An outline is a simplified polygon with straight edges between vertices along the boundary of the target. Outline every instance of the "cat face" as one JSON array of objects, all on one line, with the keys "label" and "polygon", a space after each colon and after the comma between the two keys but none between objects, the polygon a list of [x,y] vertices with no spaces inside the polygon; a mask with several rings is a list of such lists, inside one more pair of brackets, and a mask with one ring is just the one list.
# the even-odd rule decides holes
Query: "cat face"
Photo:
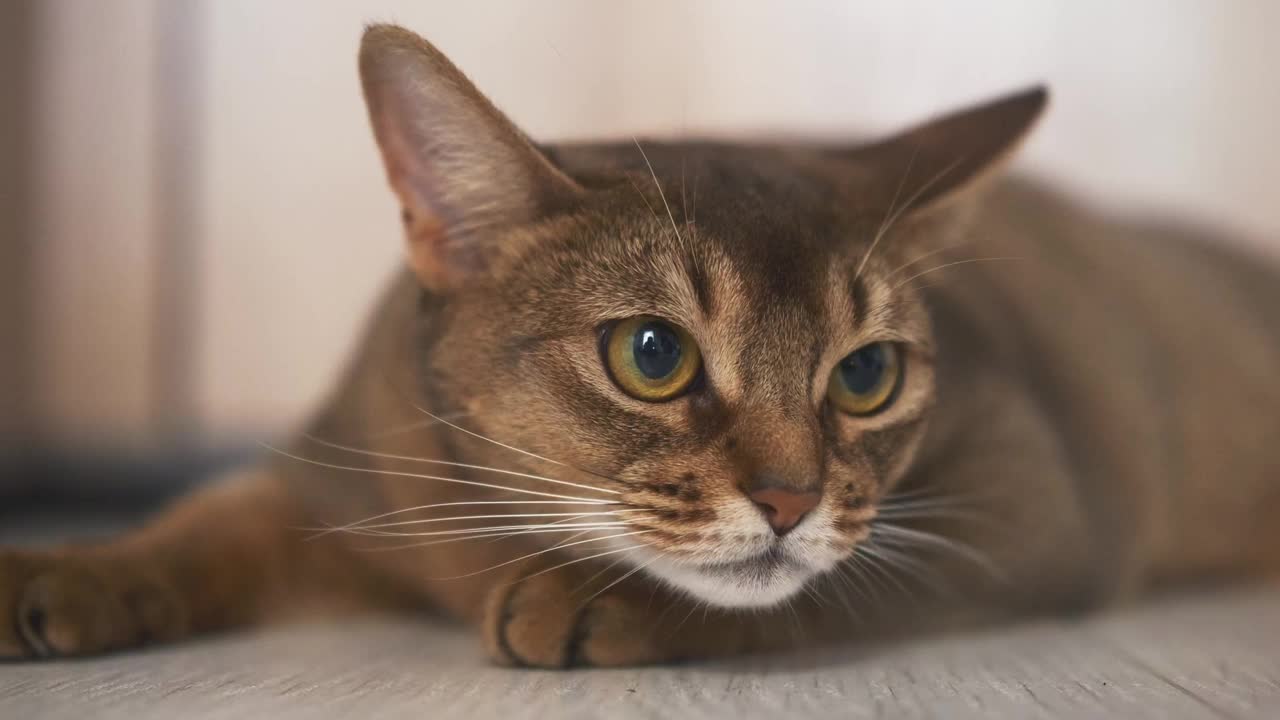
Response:
[{"label": "cat face", "polygon": [[554,460],[625,508],[626,527],[578,554],[617,552],[618,558],[704,601],[724,606],[766,606],[780,602],[845,559],[867,535],[879,501],[908,469],[925,430],[934,396],[934,352],[926,307],[903,267],[947,221],[942,209],[1021,135],[1044,103],[1039,91],[940,120],[884,143],[847,149],[709,144],[605,144],[536,149],[433,48],[402,29],[372,28],[362,49],[361,68],[376,135],[393,185],[406,209],[411,263],[431,299],[422,367],[439,405],[467,414],[469,426],[499,441]]}]

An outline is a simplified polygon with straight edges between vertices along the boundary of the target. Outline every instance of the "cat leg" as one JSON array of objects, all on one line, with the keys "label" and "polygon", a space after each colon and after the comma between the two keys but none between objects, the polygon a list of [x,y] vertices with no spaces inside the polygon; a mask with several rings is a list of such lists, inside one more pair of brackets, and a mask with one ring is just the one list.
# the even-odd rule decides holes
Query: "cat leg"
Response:
[{"label": "cat leg", "polygon": [[0,658],[77,656],[182,639],[191,635],[253,624],[303,612],[366,603],[339,546],[325,539],[309,543],[300,528],[305,522],[295,502],[269,472],[258,468],[206,488],[186,498],[144,528],[99,545],[79,545],[39,550],[0,550]]},{"label": "cat leg", "polygon": [[743,653],[778,650],[809,644],[800,625],[809,621],[791,616],[788,609],[758,610],[728,610],[710,607],[662,586],[638,572],[626,576],[635,566],[619,564],[570,563],[564,557],[518,566],[490,589],[481,628],[486,650],[495,662],[505,665],[548,668],[630,666],[739,655]]}]

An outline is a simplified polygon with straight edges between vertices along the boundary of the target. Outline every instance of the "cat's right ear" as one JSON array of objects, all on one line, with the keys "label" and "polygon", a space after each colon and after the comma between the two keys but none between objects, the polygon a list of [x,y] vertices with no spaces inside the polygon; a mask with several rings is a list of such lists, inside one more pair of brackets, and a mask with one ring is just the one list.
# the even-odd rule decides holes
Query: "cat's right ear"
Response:
[{"label": "cat's right ear", "polygon": [[955,205],[957,200],[971,195],[998,174],[1033,128],[1047,106],[1049,93],[1044,86],[1035,86],[983,103],[951,112],[879,142],[842,151],[841,156],[853,161],[866,185],[862,193],[866,202],[887,211],[899,206],[902,211],[923,214]]},{"label": "cat's right ear", "polygon": [[359,55],[360,78],[373,129],[392,188],[402,203],[410,265],[425,286],[442,291],[455,288],[485,269],[488,242],[496,230],[534,220],[572,203],[583,191],[547,159],[442,53],[416,34],[394,25],[372,25],[364,32]]}]

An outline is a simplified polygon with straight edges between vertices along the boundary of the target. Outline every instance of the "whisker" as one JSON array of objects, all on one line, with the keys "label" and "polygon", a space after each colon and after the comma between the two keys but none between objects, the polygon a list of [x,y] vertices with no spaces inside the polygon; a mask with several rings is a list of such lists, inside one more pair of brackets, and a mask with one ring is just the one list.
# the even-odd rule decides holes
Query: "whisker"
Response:
[{"label": "whisker", "polygon": [[[460,426],[432,413],[428,410],[410,401],[410,405],[420,412],[432,418],[439,420],[442,424],[475,438],[538,460],[592,475],[611,482],[619,482],[615,479],[593,471],[577,467],[571,464],[544,457],[528,451],[501,442]],[[598,488],[593,488],[599,491],[617,493],[617,491],[611,491]]]},{"label": "whisker", "polygon": [[[409,432],[413,430],[422,429],[439,424],[438,421],[429,419],[425,420],[419,420],[403,425],[376,432],[366,437],[371,440],[380,439]],[[468,416],[472,413],[466,412],[458,412],[447,414],[450,419],[455,419]]]},{"label": "whisker", "polygon": [[[566,523],[570,523],[575,520],[587,517],[587,514],[582,514],[580,515],[574,516],[546,523],[547,526],[551,526],[560,525]],[[561,542],[567,542],[575,538],[577,536],[572,536]],[[503,538],[497,538],[490,541],[490,543],[498,542]],[[592,530],[584,530],[582,533],[590,532]],[[598,523],[602,521],[594,521]],[[628,523],[623,522],[624,525]]]},{"label": "whisker", "polygon": [[515,580],[512,584],[517,584],[546,573],[554,571],[577,563],[586,562],[597,558],[625,552],[633,551],[641,548],[642,546],[638,544],[622,548],[615,549],[594,554],[580,558],[576,558],[539,571]]},{"label": "whisker", "polygon": [[[491,500],[487,501],[457,501],[415,506],[386,512],[344,525],[327,527],[309,540],[318,538],[330,533],[335,532],[362,525],[369,522],[411,512],[434,509],[442,507],[484,505],[540,505],[544,504],[555,505],[582,505],[605,506],[623,504],[604,501],[590,500],[564,501],[558,500]],[[303,530],[308,530],[308,528],[297,528]]]},{"label": "whisker", "polygon": [[945,506],[914,508],[893,508],[877,511],[877,518],[888,521],[899,520],[924,519],[943,519],[962,520],[972,522],[983,522],[984,518],[979,514],[958,509],[943,505]]},{"label": "whisker", "polygon": [[[845,562],[836,566],[837,575],[841,578],[846,587],[852,588],[865,601],[870,604],[877,602],[877,598],[872,598],[867,589],[861,585],[866,580],[861,573],[861,569],[854,564]],[[849,577],[850,572],[858,572],[856,577]]]},{"label": "whisker", "polygon": [[945,269],[961,265],[999,261],[1024,260],[1027,258],[1020,256],[995,256],[991,257],[975,258],[959,260],[942,264],[921,272],[915,274],[898,283],[892,288],[892,292],[896,292],[905,285],[918,278],[931,273]]},{"label": "whisker", "polygon": [[696,214],[698,188],[701,174],[695,171],[693,186],[690,202],[690,224],[697,225]]},{"label": "whisker", "polygon": [[351,529],[350,534],[380,537],[423,537],[461,535],[495,531],[556,528],[570,528],[574,529],[604,527],[622,527],[628,524],[624,521],[592,521],[577,523],[515,523],[465,528],[456,528],[445,530],[437,530],[414,532],[405,532],[359,528]]},{"label": "whisker", "polygon": [[668,633],[668,638],[674,637],[680,629],[692,616],[697,610],[705,605],[706,601],[696,597],[689,611],[673,629]]},{"label": "whisker", "polygon": [[652,215],[655,220],[660,223],[660,218],[644,193],[634,179],[629,176],[628,178],[633,188],[641,198],[645,205]]},{"label": "whisker", "polygon": [[[561,549],[587,543],[596,542],[643,534],[651,531],[639,530],[596,538],[590,538],[563,545],[557,548],[549,548],[521,556],[489,567],[478,571],[457,576],[432,578],[434,580],[448,580],[468,578],[535,557],[557,549]],[[522,579],[525,580],[556,569],[572,563],[563,563],[563,564],[546,569]],[[641,546],[632,546],[623,550],[632,550]],[[613,552],[619,552],[622,550],[614,550]],[[598,556],[608,553],[602,553]]]},{"label": "whisker", "polygon": [[674,232],[681,247],[684,248],[685,244],[683,238],[680,233],[678,226],[661,185],[645,151],[636,137],[632,136],[633,141],[643,158],[658,191],[671,223]]},{"label": "whisker", "polygon": [[[858,579],[866,585],[868,589],[862,594],[874,608],[883,600],[883,595],[886,590],[886,586],[880,576],[872,574],[869,568],[869,563],[864,554],[855,551],[854,555],[850,556],[844,565],[848,570],[857,574]],[[854,587],[862,588],[861,584]]]},{"label": "whisker", "polygon": [[[526,535],[545,534],[576,530],[576,528],[562,526],[554,528],[541,528],[526,530],[502,531],[494,531],[468,536],[453,536],[440,539],[403,544],[392,546],[383,546],[359,549],[364,552],[382,552],[411,549],[430,546],[473,540],[496,538],[502,539]],[[613,528],[589,528],[584,530],[579,530],[569,539],[585,534]]]},{"label": "whisker", "polygon": [[686,162],[687,158],[685,154],[682,154],[681,161],[681,203],[683,216],[686,227],[690,224],[688,200],[686,194]]},{"label": "whisker", "polygon": [[[845,572],[849,569],[844,563],[836,566],[833,577],[838,580],[845,590],[851,589],[856,592],[870,604],[871,601],[861,586]],[[857,610],[856,603],[851,602],[847,592],[841,592],[839,588],[835,588],[837,597],[848,614],[859,624],[864,624],[866,619],[864,615]]]},{"label": "whisker", "polygon": [[825,608],[827,603],[826,599],[818,592],[816,588],[806,584],[801,587],[802,592],[820,608]]},{"label": "whisker", "polygon": [[919,150],[918,146],[913,148],[909,161],[891,199],[888,210],[879,227],[870,245],[864,254],[855,272],[854,282],[859,278],[871,256],[895,216],[895,210],[899,196],[911,172]]},{"label": "whisker", "polygon": [[625,558],[618,558],[601,569],[576,586],[569,594],[573,595],[585,588],[602,575],[625,560]]},{"label": "whisker", "polygon": [[642,512],[640,509],[621,511],[607,511],[580,513],[511,513],[455,516],[439,518],[431,518],[375,524],[359,524],[352,526],[353,529],[366,530],[405,526],[410,525],[485,519],[520,518],[581,518],[595,516],[615,516],[620,512]]},{"label": "whisker", "polygon": [[[926,191],[957,167],[963,159],[962,155],[949,165],[945,167],[931,179],[914,192],[898,209],[888,216],[881,226],[859,265],[854,277],[855,281],[859,278],[872,253],[883,237],[887,235],[888,231],[897,221],[901,214],[915,202]],[[918,150],[913,150],[912,162],[914,162],[915,155]],[[898,195],[895,191],[895,200]]]},{"label": "whisker", "polygon": [[945,596],[949,594],[949,589],[943,586],[941,582],[927,572],[934,569],[914,556],[882,545],[878,546],[872,543],[866,550],[878,557],[889,566],[906,573],[912,578],[939,596]]},{"label": "whisker", "polygon": [[622,494],[617,491],[522,472],[466,463],[379,452],[357,448],[325,440],[309,434],[304,433],[302,437],[321,445],[348,452],[374,457],[442,465],[478,470],[531,479],[593,491],[612,494]]},{"label": "whisker", "polygon": [[434,480],[458,484],[492,489],[530,495],[576,501],[588,501],[590,500],[578,497],[531,490],[475,481],[416,473],[347,466],[324,462],[296,455],[270,445],[266,443],[258,443],[263,447],[286,457],[299,461],[323,467],[346,471]]},{"label": "whisker", "polygon": [[950,504],[961,504],[973,506],[980,504],[982,497],[981,493],[967,492],[956,492],[931,486],[923,486],[914,489],[891,493],[880,500],[878,504],[881,507],[896,506],[921,502],[938,502]]},{"label": "whisker", "polygon": [[584,608],[593,600],[638,572],[642,570],[657,559],[656,557],[632,569],[620,577],[594,593],[580,604],[578,608],[580,610]]},{"label": "whisker", "polygon": [[587,530],[583,530],[573,534],[563,539],[557,544],[553,545],[551,549],[557,549],[588,533],[592,532],[594,531],[589,529]]},{"label": "whisker", "polygon": [[891,495],[884,498],[879,502],[879,507],[911,507],[929,505],[946,505],[950,506],[963,505],[975,505],[974,500],[977,496],[972,494],[940,493],[922,490],[917,492]]},{"label": "whisker", "polygon": [[886,279],[891,279],[903,270],[924,260],[942,253],[962,247],[968,243],[964,241],[941,246],[920,254],[898,266],[886,275]]},{"label": "whisker", "polygon": [[866,568],[876,570],[879,574],[890,582],[902,593],[904,598],[908,599],[914,603],[917,599],[892,571],[895,567],[872,549],[867,543],[862,543],[855,550],[855,557],[859,552],[867,562]]},{"label": "whisker", "polygon": [[957,540],[921,530],[883,523],[873,525],[872,535],[875,539],[876,531],[880,533],[879,541],[886,544],[931,546],[936,548],[949,550],[958,556],[968,560],[982,568],[994,579],[1007,582],[1008,576],[986,556],[974,548]]}]

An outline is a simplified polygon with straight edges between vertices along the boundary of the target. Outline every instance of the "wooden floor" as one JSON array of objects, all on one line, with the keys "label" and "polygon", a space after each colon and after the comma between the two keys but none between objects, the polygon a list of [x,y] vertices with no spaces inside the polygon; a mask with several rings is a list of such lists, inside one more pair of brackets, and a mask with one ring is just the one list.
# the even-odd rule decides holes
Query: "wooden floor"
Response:
[{"label": "wooden floor", "polygon": [[567,672],[508,670],[488,666],[469,632],[424,621],[369,620],[337,626],[302,626],[100,659],[0,665],[0,720],[71,718],[82,720],[355,718],[734,718],[1106,718],[1280,718],[1280,587],[1276,587],[1186,596],[1082,621],[1042,622],[965,635],[932,638],[886,647],[658,669]]}]

